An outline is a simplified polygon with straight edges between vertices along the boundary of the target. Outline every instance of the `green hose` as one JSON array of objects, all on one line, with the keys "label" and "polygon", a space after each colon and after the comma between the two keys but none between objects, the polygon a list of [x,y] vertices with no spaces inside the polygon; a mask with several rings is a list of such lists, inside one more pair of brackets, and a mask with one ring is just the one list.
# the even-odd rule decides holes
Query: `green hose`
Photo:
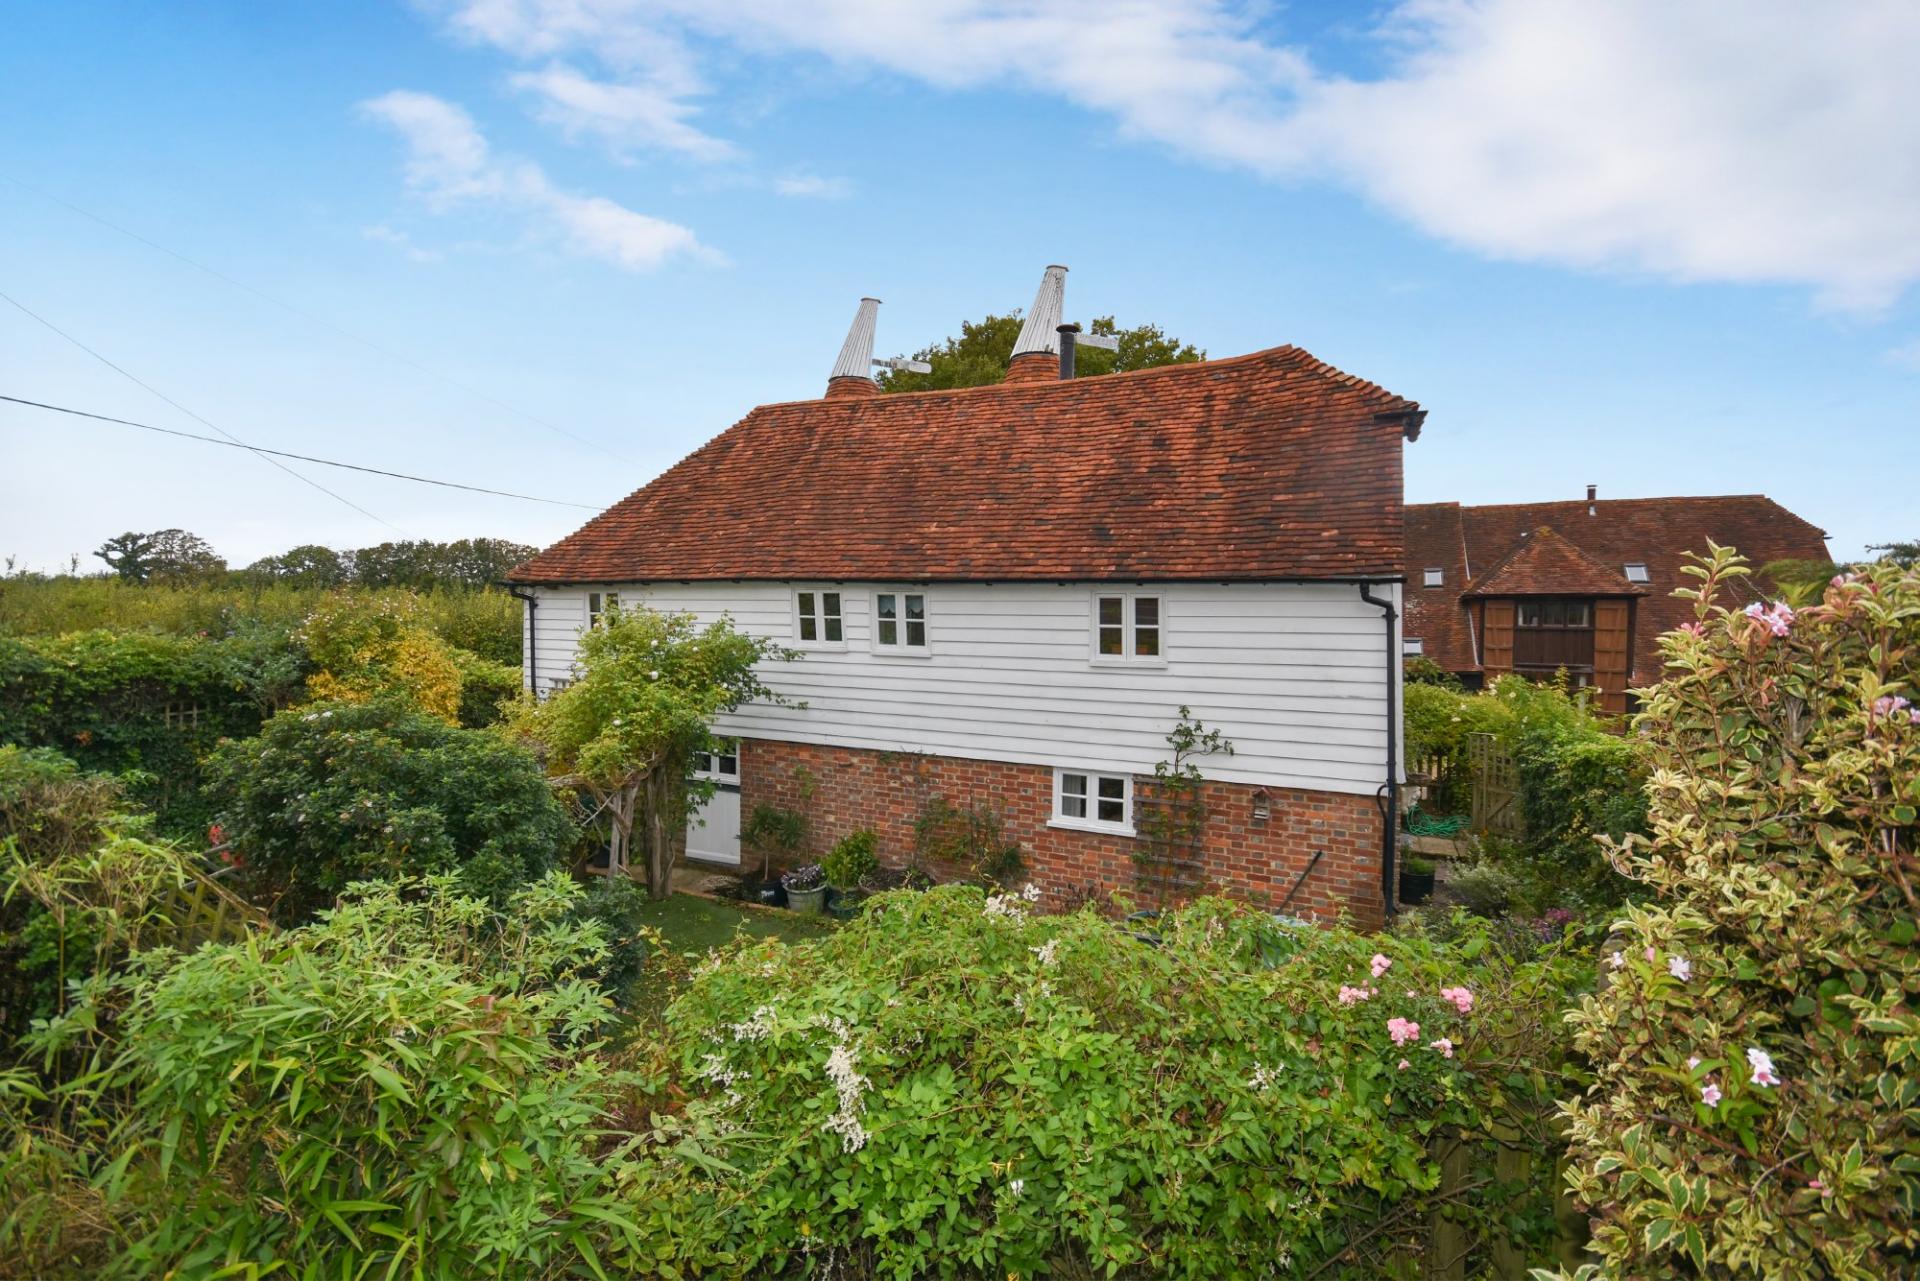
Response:
[{"label": "green hose", "polygon": [[1406,828],[1409,833],[1418,836],[1453,837],[1464,829],[1470,820],[1465,816],[1437,816],[1426,814],[1416,806],[1407,813]]}]

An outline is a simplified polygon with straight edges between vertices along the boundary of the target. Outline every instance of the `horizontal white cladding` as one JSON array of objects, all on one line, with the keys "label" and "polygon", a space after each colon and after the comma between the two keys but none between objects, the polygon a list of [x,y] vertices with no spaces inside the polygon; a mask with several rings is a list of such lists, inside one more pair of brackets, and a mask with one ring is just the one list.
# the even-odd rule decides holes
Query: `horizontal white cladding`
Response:
[{"label": "horizontal white cladding", "polygon": [[[765,681],[805,707],[750,706],[725,719],[720,729],[749,737],[1121,772],[1147,772],[1169,752],[1165,740],[1182,704],[1234,742],[1236,755],[1198,762],[1208,778],[1370,794],[1382,783],[1387,726],[1398,732],[1398,709],[1388,716],[1385,664],[1386,643],[1379,609],[1364,602],[1352,584],[1148,584],[1117,588],[1086,584],[864,584],[749,582],[607,586],[625,604],[689,612],[705,622],[726,614],[743,630],[802,650],[795,662],[768,664]],[[1093,651],[1093,597],[1102,591],[1159,594],[1163,603],[1163,658],[1153,663],[1097,661]],[[579,633],[587,622],[587,588],[539,588],[533,648],[541,685],[569,674]],[[875,653],[872,644],[874,594],[881,589],[925,593],[928,648],[925,655]],[[842,639],[839,645],[798,643],[794,599],[798,590],[840,592]],[[1382,584],[1374,593],[1398,599],[1398,587]]]}]

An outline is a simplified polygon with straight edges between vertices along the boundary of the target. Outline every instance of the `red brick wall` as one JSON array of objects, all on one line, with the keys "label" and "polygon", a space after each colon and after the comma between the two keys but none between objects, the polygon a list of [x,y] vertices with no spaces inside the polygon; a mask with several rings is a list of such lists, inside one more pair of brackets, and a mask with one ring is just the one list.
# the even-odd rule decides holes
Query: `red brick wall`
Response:
[{"label": "red brick wall", "polygon": [[[1031,878],[1055,905],[1090,887],[1146,895],[1135,889],[1134,839],[1051,827],[1053,770],[1049,767],[746,739],[741,750],[743,818],[763,803],[808,813],[815,857],[847,833],[867,827],[877,833],[882,863],[901,866],[914,852],[914,820],[936,796],[962,808],[983,804],[1001,815],[1006,837],[1021,843]],[[1346,909],[1359,927],[1376,928],[1382,921],[1379,861],[1381,818],[1373,797],[1268,787],[1270,818],[1254,820],[1252,785],[1208,782],[1203,789],[1208,818],[1203,840],[1205,888],[1279,908],[1317,849],[1325,853],[1285,909],[1300,915],[1329,916]],[[812,795],[802,802],[802,766]],[[965,875],[965,869],[941,868],[943,876]]]}]

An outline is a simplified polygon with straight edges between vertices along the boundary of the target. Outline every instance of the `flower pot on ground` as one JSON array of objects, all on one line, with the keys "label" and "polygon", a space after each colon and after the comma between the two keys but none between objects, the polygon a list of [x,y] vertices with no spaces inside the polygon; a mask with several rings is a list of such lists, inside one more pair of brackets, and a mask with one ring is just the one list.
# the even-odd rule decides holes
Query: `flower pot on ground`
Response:
[{"label": "flower pot on ground", "polygon": [[837,920],[851,920],[858,916],[868,895],[864,890],[831,888],[828,893],[826,905],[827,914]]},{"label": "flower pot on ground", "polygon": [[1399,895],[1401,902],[1407,905],[1418,905],[1426,902],[1431,898],[1435,883],[1436,866],[1432,860],[1418,857],[1409,857],[1402,863],[1399,879]]},{"label": "flower pot on ground", "polygon": [[785,873],[781,878],[781,884],[786,892],[789,907],[794,911],[811,914],[819,914],[823,909],[828,887],[825,874],[818,864],[808,864]]}]

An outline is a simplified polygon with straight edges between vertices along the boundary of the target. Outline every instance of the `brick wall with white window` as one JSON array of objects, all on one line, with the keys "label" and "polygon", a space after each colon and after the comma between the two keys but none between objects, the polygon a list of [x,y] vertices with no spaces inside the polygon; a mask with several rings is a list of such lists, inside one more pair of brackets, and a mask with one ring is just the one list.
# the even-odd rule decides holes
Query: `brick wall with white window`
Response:
[{"label": "brick wall with white window", "polygon": [[[902,867],[914,853],[914,822],[936,797],[963,808],[983,805],[1001,818],[1004,834],[1022,845],[1029,875],[1053,906],[1064,906],[1089,890],[1143,893],[1135,888],[1135,841],[1118,821],[1101,824],[1101,775],[1036,766],[748,739],[739,746],[743,813],[763,804],[804,811],[809,819],[812,858],[852,831],[873,830],[883,864]],[[1345,911],[1359,926],[1376,927],[1382,920],[1379,861],[1381,817],[1372,797],[1209,781],[1201,791],[1209,815],[1200,842],[1204,860],[1199,889],[1242,897],[1271,909],[1325,919]],[[1061,790],[1077,776],[1086,783],[1088,822],[1076,822],[1079,807],[1062,819],[1061,800],[1076,793]],[[962,866],[932,868],[944,878],[966,878],[972,871]],[[1137,779],[1125,777],[1128,819]]]}]

